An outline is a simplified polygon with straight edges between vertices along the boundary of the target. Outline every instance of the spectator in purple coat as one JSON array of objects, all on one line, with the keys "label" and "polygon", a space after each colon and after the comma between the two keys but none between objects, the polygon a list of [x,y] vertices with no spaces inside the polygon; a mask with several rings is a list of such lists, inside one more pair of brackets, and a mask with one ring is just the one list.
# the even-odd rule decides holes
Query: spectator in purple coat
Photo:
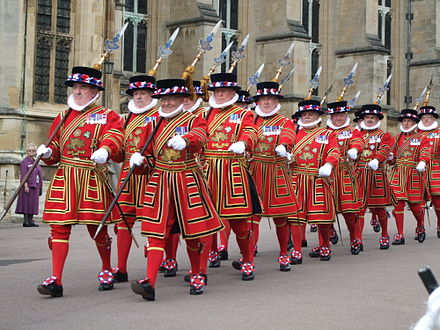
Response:
[{"label": "spectator in purple coat", "polygon": [[[42,170],[40,165],[38,164],[30,176],[19,194],[15,213],[24,215],[23,227],[39,227],[33,220],[33,216],[39,214],[39,198],[42,194]],[[20,180],[24,180],[23,179],[34,162],[36,154],[36,144],[30,143],[27,147],[27,155],[20,164]]]}]

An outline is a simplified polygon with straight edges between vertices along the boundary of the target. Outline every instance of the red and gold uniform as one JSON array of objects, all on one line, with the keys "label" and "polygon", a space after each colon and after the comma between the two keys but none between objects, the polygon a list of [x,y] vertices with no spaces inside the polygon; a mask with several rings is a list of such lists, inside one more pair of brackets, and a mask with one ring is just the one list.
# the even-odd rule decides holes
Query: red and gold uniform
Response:
[{"label": "red and gold uniform", "polygon": [[[127,261],[131,246],[132,240],[128,226],[132,228],[136,220],[137,210],[142,207],[141,203],[145,180],[144,175],[148,175],[148,172],[141,174],[135,174],[131,175],[128,182],[122,191],[118,201],[128,223],[120,222],[117,226],[117,234],[118,262],[117,266],[113,271],[116,282],[123,282],[127,281]],[[130,159],[133,153],[137,151],[140,140],[143,134],[143,129],[149,122],[154,120],[158,117],[156,103],[157,105],[157,99],[150,99],[150,103],[146,105],[143,109],[137,109],[133,98],[128,105],[129,113],[125,120],[125,125],[124,148],[121,157],[122,165],[119,180],[119,186],[124,181],[130,169]],[[155,77],[144,75],[130,77],[129,83],[126,93],[132,96],[136,91],[151,95],[155,89]]]},{"label": "red and gold uniform", "polygon": [[[368,104],[363,106],[361,115],[363,119],[367,115],[373,115],[379,117],[379,123],[370,127],[366,126],[365,119],[360,125],[363,139],[365,143],[363,151],[359,156],[356,170],[358,180],[360,197],[362,201],[363,207],[360,213],[361,227],[361,236],[363,232],[365,211],[367,207],[371,209],[373,215],[376,215],[380,223],[382,231],[380,242],[381,249],[387,249],[389,246],[389,236],[387,228],[387,223],[386,206],[392,205],[391,196],[391,192],[387,175],[384,166],[387,161],[394,144],[394,139],[391,134],[380,129],[380,121],[383,117],[382,111],[380,106],[376,104]],[[372,162],[377,162],[377,170],[371,167]]]},{"label": "red and gold uniform", "polygon": [[[318,126],[320,119],[318,116],[319,120],[311,127],[303,126],[301,117],[298,122],[301,128],[298,130],[292,154],[292,163],[291,165],[293,186],[298,200],[298,213],[293,217],[288,217],[292,224],[291,228],[294,242],[294,251],[291,256],[296,260],[302,260],[301,249],[302,234],[301,233],[300,225],[306,223],[317,224],[320,235],[320,246],[313,250],[323,260],[329,260],[330,255],[329,242],[329,233],[330,227],[335,218],[335,207],[331,183],[328,177],[319,176],[320,170],[325,164],[326,168],[336,167],[340,159],[340,152],[335,138],[335,134],[329,130]],[[308,112],[314,112],[321,116],[322,113],[319,101],[308,100],[302,101],[298,104],[299,111],[295,114],[299,117]]]},{"label": "red and gold uniform", "polygon": [[[253,113],[240,107],[233,105],[237,98],[237,94],[233,97],[228,106],[216,107],[215,96],[211,96],[210,102],[211,108],[206,112],[205,117],[208,124],[208,139],[204,149],[205,171],[207,180],[217,212],[222,219],[228,221],[236,235],[238,245],[243,256],[242,279],[253,279],[253,251],[251,252],[251,241],[247,224],[247,220],[255,214],[261,213],[261,208],[256,189],[251,176],[247,168],[247,162],[244,151],[251,152],[257,139]],[[236,75],[228,73],[211,75],[211,89],[222,88],[227,89],[237,89]],[[231,149],[237,146],[239,150],[235,152]]]},{"label": "red and gold uniform", "polygon": [[[262,82],[257,84],[257,92],[253,98],[258,103],[255,112],[256,117],[254,121],[257,127],[257,140],[252,155],[250,165],[250,171],[252,175],[262,202],[263,211],[261,216],[272,217],[276,227],[276,231],[280,248],[279,262],[281,271],[290,271],[290,260],[287,250],[289,235],[289,229],[287,221],[287,217],[296,215],[297,209],[297,202],[295,193],[291,184],[292,180],[288,167],[287,153],[291,151],[295,140],[295,126],[291,120],[278,113],[280,106],[278,102],[272,112],[264,113],[261,107],[268,107],[273,104],[270,102],[282,97],[279,92],[279,84],[275,82]],[[259,224],[261,217],[256,215],[252,221],[255,247],[258,241]]]},{"label": "red and gold uniform", "polygon": [[397,229],[398,233],[394,237],[394,245],[404,244],[403,236],[404,210],[405,202],[408,202],[410,208],[417,221],[416,235],[424,233],[424,212],[423,207],[426,184],[426,180],[424,171],[418,172],[417,167],[420,162],[423,162],[422,167],[429,163],[430,159],[430,149],[429,142],[415,127],[418,119],[416,110],[406,109],[401,112],[400,120],[407,118],[414,120],[414,126],[412,130],[406,132],[402,131],[397,137],[397,141],[394,147],[393,152],[395,159],[390,181],[392,196],[395,206],[393,214],[396,220]]},{"label": "red and gold uniform", "polygon": [[[151,174],[146,180],[141,209],[138,213],[138,219],[142,221],[141,231],[142,235],[148,237],[148,253],[146,278],[133,284],[138,288],[142,289],[142,285],[147,285],[154,288],[159,268],[162,263],[166,240],[170,233],[173,226],[177,224],[183,237],[186,241],[188,254],[191,264],[192,277],[191,282],[191,290],[193,290],[193,280],[203,287],[204,283],[202,277],[207,275],[201,273],[201,269],[206,269],[207,257],[212,235],[222,229],[223,225],[216,211],[203,176],[203,172],[195,156],[200,153],[207,139],[207,125],[205,120],[182,110],[182,104],[170,114],[158,112],[161,117],[160,121],[152,121],[146,126],[139,146],[143,146],[148,137],[155,131],[154,137],[144,153],[147,158],[148,167],[152,168]],[[174,97],[189,95],[183,81],[179,79],[167,79],[157,81],[157,89],[153,97],[161,98],[170,95]],[[177,140],[185,146],[177,147],[170,143]],[[134,289],[136,293],[142,294]]]},{"label": "red and gold uniform", "polygon": [[427,139],[431,150],[431,159],[427,167],[426,171],[427,191],[428,195],[427,199],[431,198],[437,217],[437,237],[440,238],[440,128],[438,128],[438,122],[434,121],[430,126],[426,126],[423,124],[423,115],[432,115],[437,120],[439,116],[436,111],[435,107],[431,106],[424,106],[420,108],[419,116],[422,120],[418,125],[420,133]]},{"label": "red and gold uniform", "polygon": [[333,191],[335,200],[336,212],[343,214],[345,221],[350,233],[351,251],[354,255],[360,253],[360,228],[358,218],[358,214],[362,206],[359,198],[356,177],[354,171],[355,163],[353,162],[362,151],[364,146],[364,141],[359,131],[350,125],[350,119],[346,115],[346,122],[339,127],[334,126],[332,120],[333,116],[339,116],[350,111],[347,101],[340,101],[327,104],[327,114],[331,116],[327,122],[327,128],[334,132],[341,156],[341,160],[334,169]]},{"label": "red and gold uniform", "polygon": [[[48,189],[42,221],[51,225],[51,235],[49,242],[52,252],[52,276],[38,286],[38,292],[53,296],[62,296],[61,279],[64,265],[68,252],[71,227],[76,224],[85,224],[91,237],[94,237],[98,226],[113,198],[111,188],[107,178],[107,168],[106,163],[108,159],[117,160],[122,150],[123,130],[119,115],[112,110],[96,105],[95,101],[99,94],[99,90],[103,90],[100,71],[85,67],[74,67],[65,84],[73,88],[74,94],[69,97],[69,106],[74,110],[66,111],[56,117],[49,131],[50,136],[65,115],[67,116],[48,147],[53,153],[46,154],[44,145],[39,148],[46,164],[51,165],[60,163]],[[106,225],[94,239],[103,264],[99,276],[99,290],[109,290],[113,288],[113,275],[111,271],[110,258],[111,239],[108,235]],[[119,212],[115,207],[112,211],[105,224],[115,223],[121,220]],[[79,106],[74,102],[78,96],[83,97],[90,97],[87,105]]]}]

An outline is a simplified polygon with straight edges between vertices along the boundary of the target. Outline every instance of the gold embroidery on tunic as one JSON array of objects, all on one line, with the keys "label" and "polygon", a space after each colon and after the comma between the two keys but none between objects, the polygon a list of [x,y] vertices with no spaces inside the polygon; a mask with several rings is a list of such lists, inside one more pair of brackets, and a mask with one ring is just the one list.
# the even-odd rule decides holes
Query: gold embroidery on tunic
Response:
[{"label": "gold embroidery on tunic", "polygon": [[181,152],[177,150],[171,149],[166,149],[161,152],[161,159],[165,161],[170,161],[179,159],[181,156]]},{"label": "gold embroidery on tunic", "polygon": [[82,140],[78,138],[72,138],[67,146],[68,152],[67,150],[67,154],[71,155],[76,156],[80,155],[85,154],[85,150],[81,150],[81,148],[85,146],[85,142]]}]

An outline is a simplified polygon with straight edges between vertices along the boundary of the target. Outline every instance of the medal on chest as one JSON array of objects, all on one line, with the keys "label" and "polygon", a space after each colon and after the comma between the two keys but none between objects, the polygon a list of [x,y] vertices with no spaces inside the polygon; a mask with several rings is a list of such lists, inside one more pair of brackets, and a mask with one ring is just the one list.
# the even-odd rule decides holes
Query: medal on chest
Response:
[{"label": "medal on chest", "polygon": [[99,114],[87,114],[86,117],[86,124],[106,124],[107,122],[107,114],[101,114],[97,113]]}]

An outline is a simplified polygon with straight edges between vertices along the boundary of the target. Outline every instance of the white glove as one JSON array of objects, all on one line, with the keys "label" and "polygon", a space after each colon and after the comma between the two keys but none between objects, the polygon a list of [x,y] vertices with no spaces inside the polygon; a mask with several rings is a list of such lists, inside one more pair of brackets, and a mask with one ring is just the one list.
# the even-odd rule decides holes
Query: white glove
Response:
[{"label": "white glove", "polygon": [[387,159],[387,161],[392,161],[394,157],[394,155],[391,151]]},{"label": "white glove", "polygon": [[39,146],[37,150],[37,156],[40,156],[41,154],[41,158],[45,159],[50,158],[50,157],[52,154],[52,149],[47,147],[43,144]]},{"label": "white glove", "polygon": [[357,149],[353,148],[347,151],[347,155],[348,155],[350,159],[355,160],[356,160],[358,156],[358,152]]},{"label": "white glove", "polygon": [[333,166],[329,163],[327,163],[322,166],[322,167],[319,168],[319,176],[322,177],[329,177],[331,175]]},{"label": "white glove", "polygon": [[107,150],[103,148],[100,148],[94,152],[91,156],[90,159],[94,161],[98,164],[102,164],[106,163],[108,158],[109,154]]},{"label": "white glove", "polygon": [[287,157],[287,151],[285,146],[283,145],[279,145],[275,148],[275,152],[276,152],[278,156],[283,157]]},{"label": "white glove", "polygon": [[187,142],[179,135],[177,135],[173,137],[168,141],[167,145],[175,150],[184,150],[187,146]]},{"label": "white glove", "polygon": [[130,159],[130,167],[139,166],[141,166],[145,158],[146,157],[142,156],[139,152],[134,152],[136,153],[133,153]]},{"label": "white glove", "polygon": [[368,166],[373,170],[377,170],[379,166],[379,162],[378,159],[374,159],[372,160],[368,163]]},{"label": "white glove", "polygon": [[246,146],[244,142],[240,141],[235,143],[234,143],[229,146],[228,151],[230,151],[237,154],[243,154],[245,152]]},{"label": "white glove", "polygon": [[425,161],[421,161],[417,164],[416,169],[419,172],[424,172],[426,169],[426,163]]}]

